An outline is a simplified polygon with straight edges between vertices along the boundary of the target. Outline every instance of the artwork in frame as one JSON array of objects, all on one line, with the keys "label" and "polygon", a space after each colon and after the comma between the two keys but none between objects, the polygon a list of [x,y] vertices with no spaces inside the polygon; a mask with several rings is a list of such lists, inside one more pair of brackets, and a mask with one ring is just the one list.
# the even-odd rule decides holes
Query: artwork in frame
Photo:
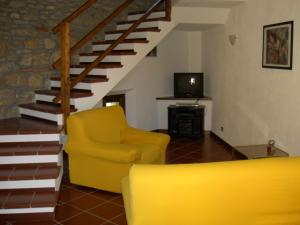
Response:
[{"label": "artwork in frame", "polygon": [[293,29],[294,21],[288,21],[288,22],[273,24],[264,26],[263,31],[263,61],[262,65],[264,68],[287,69],[292,70],[293,50]]}]

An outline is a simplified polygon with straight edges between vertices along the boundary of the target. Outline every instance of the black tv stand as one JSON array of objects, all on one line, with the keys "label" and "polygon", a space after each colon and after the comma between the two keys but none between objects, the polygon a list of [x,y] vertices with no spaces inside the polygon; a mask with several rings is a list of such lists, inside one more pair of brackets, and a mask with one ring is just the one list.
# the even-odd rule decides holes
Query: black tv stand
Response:
[{"label": "black tv stand", "polygon": [[176,137],[195,137],[197,138],[202,136],[203,135],[204,119],[204,109],[205,107],[200,105],[194,106],[186,106],[174,105],[170,105],[168,108],[168,131],[171,136]]}]

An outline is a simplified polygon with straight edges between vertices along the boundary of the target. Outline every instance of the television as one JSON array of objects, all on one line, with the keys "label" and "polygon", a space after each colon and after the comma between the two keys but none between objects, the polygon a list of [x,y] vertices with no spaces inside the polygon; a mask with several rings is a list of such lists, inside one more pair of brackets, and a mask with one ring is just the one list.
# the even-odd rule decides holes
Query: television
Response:
[{"label": "television", "polygon": [[203,84],[204,82],[203,73],[174,73],[174,97],[177,98],[202,98],[203,96]]}]

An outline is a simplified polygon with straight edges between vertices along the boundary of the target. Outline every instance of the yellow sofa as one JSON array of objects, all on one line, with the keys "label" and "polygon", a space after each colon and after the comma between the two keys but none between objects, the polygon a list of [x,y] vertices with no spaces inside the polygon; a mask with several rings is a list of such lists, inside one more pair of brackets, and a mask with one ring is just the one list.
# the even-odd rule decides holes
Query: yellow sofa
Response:
[{"label": "yellow sofa", "polygon": [[169,140],[169,136],[164,134],[142,131],[128,126],[122,108],[118,106],[90,110],[77,113],[69,117],[67,122],[68,140],[65,148],[69,158],[69,167],[70,179],[72,183],[87,186],[117,193],[121,193],[121,179],[128,175],[129,169],[133,164],[150,163],[160,164],[165,162],[165,151]]},{"label": "yellow sofa", "polygon": [[300,225],[300,158],[273,158],[254,160],[214,163],[175,165],[136,165],[131,168],[129,176],[122,181],[122,189],[128,225]]}]

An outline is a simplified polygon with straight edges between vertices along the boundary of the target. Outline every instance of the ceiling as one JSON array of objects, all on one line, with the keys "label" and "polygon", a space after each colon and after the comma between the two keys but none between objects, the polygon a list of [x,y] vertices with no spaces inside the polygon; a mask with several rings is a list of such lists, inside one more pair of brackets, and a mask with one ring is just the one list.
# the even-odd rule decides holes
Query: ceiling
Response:
[{"label": "ceiling", "polygon": [[175,0],[174,3],[174,5],[178,6],[187,7],[205,7],[222,8],[226,8],[231,7],[238,4],[249,1],[247,0]]},{"label": "ceiling", "polygon": [[[173,0],[174,6],[185,7],[200,7],[219,8],[229,8],[239,4],[247,2],[249,0]],[[217,26],[221,26],[218,24],[180,24],[174,29],[178,30],[187,31],[204,31]]]}]

